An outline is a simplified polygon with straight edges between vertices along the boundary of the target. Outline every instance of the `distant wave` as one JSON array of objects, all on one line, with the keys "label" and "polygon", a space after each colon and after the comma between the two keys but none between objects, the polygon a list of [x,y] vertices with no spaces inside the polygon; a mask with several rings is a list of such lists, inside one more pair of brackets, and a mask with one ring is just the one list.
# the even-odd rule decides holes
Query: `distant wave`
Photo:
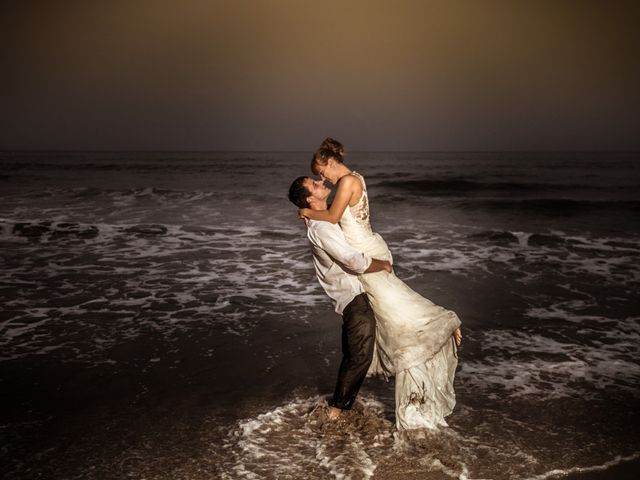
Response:
[{"label": "distant wave", "polygon": [[[500,211],[520,211],[524,213],[540,213],[552,215],[568,215],[582,212],[602,210],[619,211],[628,211],[634,213],[640,212],[640,200],[635,200],[608,198],[601,199],[559,198],[519,198],[514,195],[495,196],[483,195],[465,195],[460,191],[439,193],[432,190],[431,194],[421,195],[429,205],[444,206],[448,208],[493,210]],[[383,193],[371,196],[376,202],[389,204],[408,201],[402,193]]]},{"label": "distant wave", "polygon": [[226,238],[236,240],[240,237],[250,236],[271,241],[286,241],[299,238],[299,234],[283,231],[274,231],[263,229],[248,230],[184,225],[167,225],[159,223],[113,224],[100,223],[96,224],[69,222],[37,221],[14,221],[0,219],[0,238],[8,239],[12,238],[30,241],[52,241],[68,239],[93,239],[97,237],[108,238],[116,235],[120,236],[144,238],[168,236],[179,236],[185,239],[200,240],[208,238]]},{"label": "distant wave", "polygon": [[487,241],[491,243],[503,245],[516,244],[523,246],[544,246],[553,247],[576,243],[576,241],[559,234],[544,233],[531,233],[521,232],[499,231],[492,230],[470,235],[468,238],[474,240]]},{"label": "distant wave", "polygon": [[602,249],[618,249],[632,251],[638,251],[639,244],[633,241],[623,241],[617,238],[606,238],[590,239],[586,237],[582,237],[568,236],[561,233],[540,233],[522,232],[499,230],[486,230],[481,232],[468,235],[467,239],[477,244],[477,242],[494,244],[505,246],[518,245],[528,247],[563,247],[570,248],[575,247],[582,248],[586,248],[590,247]]},{"label": "distant wave", "polygon": [[[51,241],[74,238],[83,239],[92,239],[97,237],[102,233],[99,225],[77,223],[71,222],[53,222],[49,221],[29,222],[20,222],[0,221],[0,231],[4,238],[11,237],[19,237],[33,241],[44,239]],[[109,231],[132,236],[142,237],[159,236],[167,234],[168,230],[167,226],[160,224],[139,224],[135,225],[110,225]]]},{"label": "distant wave", "polygon": [[153,162],[147,161],[142,162],[134,160],[124,161],[94,162],[60,161],[56,162],[48,161],[6,161],[1,163],[2,168],[13,172],[37,170],[42,171],[114,171],[169,172],[191,173],[214,172],[219,169],[232,167],[234,172],[240,174],[245,173],[249,174],[267,167],[273,168],[273,162],[260,161],[256,159],[243,157],[235,159],[211,160],[191,159],[187,158],[176,160],[171,159],[167,160],[159,159]]},{"label": "distant wave", "polygon": [[203,192],[193,192],[159,188],[155,187],[149,187],[133,189],[117,189],[109,190],[92,187],[84,187],[71,190],[75,196],[80,197],[86,197],[102,195],[117,196],[130,196],[134,197],[151,196],[169,196],[192,197],[202,196]]},{"label": "distant wave", "polygon": [[638,190],[639,186],[608,186],[604,187],[581,184],[551,184],[535,182],[497,182],[473,181],[462,178],[438,179],[408,180],[387,180],[377,183],[375,187],[383,187],[387,189],[408,191],[413,194],[418,193],[427,196],[459,195],[463,193],[488,192],[566,192],[572,190]]},{"label": "distant wave", "polygon": [[481,207],[490,208],[498,210],[511,210],[526,211],[530,213],[543,213],[553,215],[562,215],[578,213],[582,211],[599,210],[628,210],[634,212],[640,211],[640,200],[620,200],[610,199],[596,200],[553,198],[527,199],[518,199],[508,198],[506,199],[483,199],[476,201],[466,201],[460,202],[460,206],[465,207]]},{"label": "distant wave", "polygon": [[183,190],[153,187],[136,188],[116,189],[111,189],[92,187],[84,187],[62,188],[49,187],[45,189],[30,191],[21,194],[20,196],[26,198],[36,198],[64,196],[81,199],[95,197],[105,197],[117,202],[128,201],[133,201],[144,198],[155,198],[160,199],[165,198],[173,200],[182,200],[187,201],[226,197],[230,195],[228,192],[223,193],[215,191],[197,190]]},{"label": "distant wave", "polygon": [[96,238],[99,234],[99,227],[94,225],[64,222],[59,222],[43,221],[41,222],[0,222],[0,229],[4,238],[13,237],[20,237],[34,241],[45,237],[50,241],[57,240],[63,238],[72,238],[89,239]]},{"label": "distant wave", "polygon": [[32,200],[45,199],[69,199],[73,201],[85,202],[76,204],[103,206],[107,202],[117,207],[128,206],[135,206],[137,202],[146,202],[153,201],[159,204],[168,205],[166,204],[178,205],[193,204],[214,205],[220,202],[249,201],[259,200],[264,201],[282,201],[283,197],[282,192],[271,192],[245,191],[240,188],[234,189],[234,185],[228,185],[228,191],[201,189],[186,190],[167,188],[150,187],[138,188],[112,188],[80,187],[66,188],[52,187],[20,191],[12,196],[19,198]]}]

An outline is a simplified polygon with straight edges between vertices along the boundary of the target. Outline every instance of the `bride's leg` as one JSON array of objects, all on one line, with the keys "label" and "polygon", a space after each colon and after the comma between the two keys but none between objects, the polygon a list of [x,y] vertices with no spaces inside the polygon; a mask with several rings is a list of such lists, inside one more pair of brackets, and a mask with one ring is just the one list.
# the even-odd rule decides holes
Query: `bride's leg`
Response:
[{"label": "bride's leg", "polygon": [[461,345],[462,341],[462,335],[460,327],[459,327],[454,331],[453,336],[455,340],[456,346],[458,347]]}]

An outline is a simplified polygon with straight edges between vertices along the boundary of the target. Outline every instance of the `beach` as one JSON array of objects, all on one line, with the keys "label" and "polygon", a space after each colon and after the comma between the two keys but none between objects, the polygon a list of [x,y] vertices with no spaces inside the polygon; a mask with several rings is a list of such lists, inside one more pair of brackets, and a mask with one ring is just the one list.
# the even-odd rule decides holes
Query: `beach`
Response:
[{"label": "beach", "polygon": [[6,478],[124,479],[298,478],[629,479],[639,465],[640,329],[640,170],[636,153],[425,153],[349,152],[346,161],[367,180],[373,228],[385,238],[393,254],[396,275],[425,297],[459,314],[464,336],[455,383],[457,406],[443,431],[400,434],[394,430],[393,380],[366,379],[356,408],[335,425],[323,423],[320,411],[333,389],[340,358],[340,321],[314,275],[305,229],[285,195],[292,180],[308,171],[309,152],[0,152],[0,305],[1,460]]}]

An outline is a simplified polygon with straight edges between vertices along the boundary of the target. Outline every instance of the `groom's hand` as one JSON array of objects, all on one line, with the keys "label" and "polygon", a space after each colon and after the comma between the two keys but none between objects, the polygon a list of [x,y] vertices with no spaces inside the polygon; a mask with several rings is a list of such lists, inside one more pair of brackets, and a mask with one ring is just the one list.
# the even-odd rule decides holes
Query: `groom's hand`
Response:
[{"label": "groom's hand", "polygon": [[392,266],[390,262],[383,260],[373,258],[369,267],[364,273],[373,273],[383,271],[390,273],[392,272]]}]

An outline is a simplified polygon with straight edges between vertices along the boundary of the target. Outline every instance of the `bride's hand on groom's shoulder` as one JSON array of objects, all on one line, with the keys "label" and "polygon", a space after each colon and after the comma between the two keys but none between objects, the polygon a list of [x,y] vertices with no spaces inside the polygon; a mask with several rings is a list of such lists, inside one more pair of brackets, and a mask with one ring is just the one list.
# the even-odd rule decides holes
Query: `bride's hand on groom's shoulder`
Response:
[{"label": "bride's hand on groom's shoulder", "polygon": [[308,219],[307,213],[308,209],[306,208],[302,208],[298,209],[298,217],[301,219]]}]

